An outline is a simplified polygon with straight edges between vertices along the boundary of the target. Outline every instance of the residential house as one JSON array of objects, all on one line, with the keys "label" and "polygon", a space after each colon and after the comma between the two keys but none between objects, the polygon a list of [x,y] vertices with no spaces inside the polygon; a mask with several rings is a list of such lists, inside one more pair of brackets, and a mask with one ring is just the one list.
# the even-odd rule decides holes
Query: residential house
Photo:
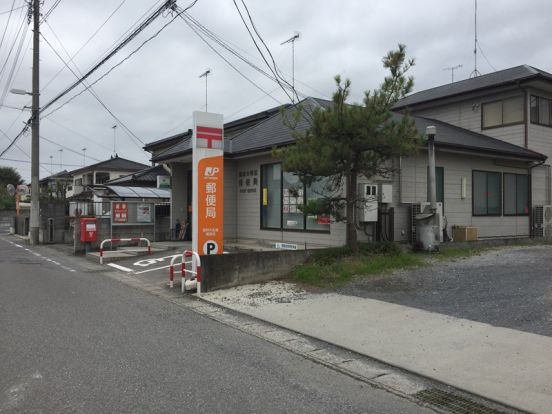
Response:
[{"label": "residential house", "polygon": [[72,186],[73,180],[71,174],[66,170],[57,173],[41,179],[39,182],[39,186],[41,195],[47,196],[51,198],[60,199],[65,199],[67,189]]}]

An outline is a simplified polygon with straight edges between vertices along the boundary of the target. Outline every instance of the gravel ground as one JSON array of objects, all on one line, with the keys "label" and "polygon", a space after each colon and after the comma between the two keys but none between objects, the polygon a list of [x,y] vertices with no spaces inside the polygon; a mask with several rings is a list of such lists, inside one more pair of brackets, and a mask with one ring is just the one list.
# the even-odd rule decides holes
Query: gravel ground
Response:
[{"label": "gravel ground", "polygon": [[416,269],[396,272],[392,274],[373,278],[360,278],[340,289],[338,293],[381,300],[500,326],[548,336],[552,336],[552,246],[532,246],[528,247],[507,247],[486,252],[480,255]]}]

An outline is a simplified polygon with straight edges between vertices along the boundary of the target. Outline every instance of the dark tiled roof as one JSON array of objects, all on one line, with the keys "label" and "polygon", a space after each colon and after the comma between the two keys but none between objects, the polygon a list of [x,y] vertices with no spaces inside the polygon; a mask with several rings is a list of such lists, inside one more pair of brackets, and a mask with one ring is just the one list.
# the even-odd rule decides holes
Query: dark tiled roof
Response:
[{"label": "dark tiled roof", "polygon": [[62,179],[69,179],[71,178],[71,174],[66,170],[64,170],[62,171],[57,173],[41,179],[40,180],[39,182],[42,183],[48,182],[49,180]]},{"label": "dark tiled roof", "polygon": [[116,178],[107,182],[106,184],[113,185],[129,185],[133,184],[144,185],[148,184],[151,185],[156,186],[158,176],[166,176],[171,175],[160,165],[151,167],[135,172],[122,177]]},{"label": "dark tiled roof", "polygon": [[[420,134],[425,134],[426,127],[432,125],[436,126],[437,132],[435,139],[435,143],[437,147],[461,149],[478,152],[484,154],[506,155],[533,160],[544,161],[546,156],[528,149],[497,139],[458,127],[433,119],[418,117],[413,117],[417,128]],[[402,115],[394,115],[399,118]]]},{"label": "dark tiled roof", "polygon": [[[183,133],[178,134],[149,143],[144,146],[145,151],[150,151],[167,144],[173,143],[168,149],[156,155],[152,161],[163,160],[170,158],[180,152],[188,150],[190,145],[185,142],[192,134],[192,130],[191,129]],[[244,130],[249,128],[279,112],[281,107],[277,106],[249,116],[225,123],[224,128],[225,138],[229,138],[239,133]]]},{"label": "dark tiled roof", "polygon": [[100,169],[104,170],[119,171],[136,171],[144,169],[150,166],[143,164],[123,158],[116,156],[104,161],[81,168],[70,172],[73,175],[82,173],[88,171],[92,171]]},{"label": "dark tiled roof", "polygon": [[[283,116],[292,121],[293,107],[288,107],[283,112],[279,112],[249,128],[231,137],[225,137],[225,154],[230,157],[243,155],[253,152],[270,150],[271,148],[286,145],[294,142],[293,132],[304,132],[309,128],[309,124],[305,117],[301,117],[293,130],[283,122]],[[539,153],[488,136],[451,125],[440,121],[418,117],[413,117],[420,134],[425,134],[425,127],[433,124],[437,127],[436,146],[474,151],[490,155],[504,155],[533,160],[546,160],[545,156]],[[187,138],[154,159],[154,161],[161,161],[183,155],[191,152],[191,138]],[[303,108],[303,112],[308,116],[317,107],[326,108],[332,105],[332,101],[314,98],[308,98],[300,102]],[[394,114],[395,117],[400,117],[400,114]]]},{"label": "dark tiled roof", "polygon": [[161,147],[161,146],[174,144],[192,133],[190,128],[188,131],[180,133],[164,138],[151,142],[145,145],[143,149],[147,151],[153,150],[157,147]]},{"label": "dark tiled roof", "polygon": [[440,99],[461,95],[470,92],[526,81],[540,79],[550,82],[552,82],[552,74],[546,72],[527,65],[519,66],[495,72],[456,82],[413,93],[400,101],[395,105],[394,109],[398,109]]}]

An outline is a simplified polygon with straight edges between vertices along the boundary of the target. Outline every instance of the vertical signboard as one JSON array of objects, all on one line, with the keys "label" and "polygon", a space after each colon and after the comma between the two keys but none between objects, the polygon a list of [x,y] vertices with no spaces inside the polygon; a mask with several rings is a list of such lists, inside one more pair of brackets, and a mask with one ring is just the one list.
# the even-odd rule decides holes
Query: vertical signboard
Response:
[{"label": "vertical signboard", "polygon": [[128,204],[126,203],[116,202],[112,204],[113,206],[113,222],[116,223],[127,223],[128,221]]},{"label": "vertical signboard", "polygon": [[193,148],[193,181],[192,208],[193,212],[192,219],[192,248],[201,255],[216,254],[223,254],[224,200],[224,163],[223,150],[224,146],[223,129],[223,115],[196,111],[194,115],[194,130],[192,142]]}]

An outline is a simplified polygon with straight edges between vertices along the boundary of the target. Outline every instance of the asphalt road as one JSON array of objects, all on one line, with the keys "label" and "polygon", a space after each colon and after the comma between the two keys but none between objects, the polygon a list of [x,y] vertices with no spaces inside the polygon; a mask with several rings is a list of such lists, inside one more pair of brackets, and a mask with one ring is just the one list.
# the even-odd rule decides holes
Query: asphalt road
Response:
[{"label": "asphalt road", "polygon": [[9,243],[10,237],[1,236],[0,245],[0,413],[43,412],[49,413],[72,412],[185,412],[190,413],[301,412],[429,413],[434,412],[385,391],[377,389],[289,352],[272,344],[202,316],[163,299],[123,284],[100,273],[84,271],[62,255],[44,257],[46,251],[37,246],[27,250]]},{"label": "asphalt road", "polygon": [[541,246],[500,248],[477,256],[396,273],[375,278],[365,278],[357,280],[340,290],[339,293],[381,300],[499,326],[543,335],[552,336],[552,245]]}]

